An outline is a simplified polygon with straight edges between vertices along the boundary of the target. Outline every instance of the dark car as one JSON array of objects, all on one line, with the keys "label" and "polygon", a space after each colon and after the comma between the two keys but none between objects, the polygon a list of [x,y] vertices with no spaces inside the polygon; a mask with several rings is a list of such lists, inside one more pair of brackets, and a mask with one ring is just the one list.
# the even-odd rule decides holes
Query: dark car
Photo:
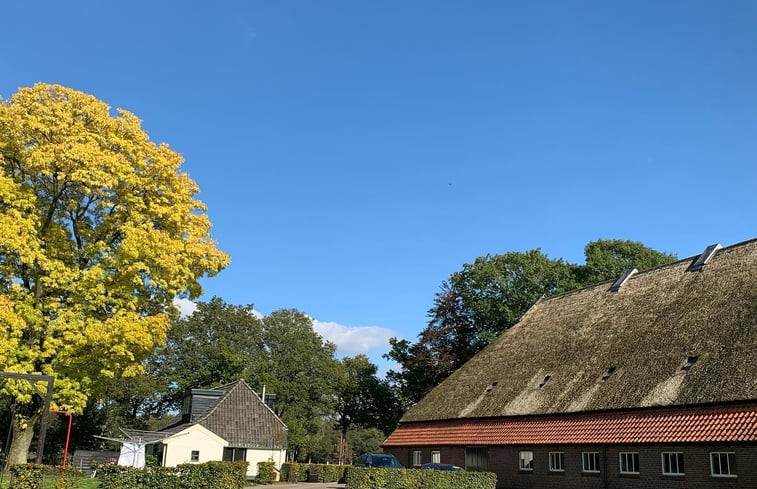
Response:
[{"label": "dark car", "polygon": [[461,471],[465,470],[461,467],[450,464],[436,463],[426,463],[421,466],[420,469],[425,470],[433,470],[454,471]]},{"label": "dark car", "polygon": [[361,455],[355,465],[359,467],[367,467],[390,468],[402,469],[404,467],[394,455],[383,453],[366,453]]}]

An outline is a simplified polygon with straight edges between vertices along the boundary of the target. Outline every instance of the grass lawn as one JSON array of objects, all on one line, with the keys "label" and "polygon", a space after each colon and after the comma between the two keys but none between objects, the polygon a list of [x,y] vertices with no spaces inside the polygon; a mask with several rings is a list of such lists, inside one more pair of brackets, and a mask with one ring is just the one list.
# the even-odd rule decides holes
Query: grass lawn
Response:
[{"label": "grass lawn", "polygon": [[[77,480],[74,486],[74,489],[96,489],[99,485],[98,479],[85,477]],[[57,481],[59,481],[59,476],[57,477],[49,475],[46,475],[43,480],[42,489],[53,489]],[[8,487],[10,476],[11,475],[6,473],[3,476],[0,488],[4,489]]]}]

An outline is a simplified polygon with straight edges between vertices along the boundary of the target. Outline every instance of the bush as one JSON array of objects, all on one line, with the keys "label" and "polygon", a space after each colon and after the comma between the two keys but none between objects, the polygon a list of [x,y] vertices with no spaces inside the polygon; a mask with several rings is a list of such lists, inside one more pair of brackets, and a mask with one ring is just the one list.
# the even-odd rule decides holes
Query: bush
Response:
[{"label": "bush", "polygon": [[110,464],[104,464],[96,466],[97,475],[100,480],[99,489],[198,489],[204,487],[215,489],[241,489],[246,481],[247,462],[242,460],[237,462],[208,462],[200,464],[183,464],[176,467],[148,467],[144,469],[138,469]]},{"label": "bush", "polygon": [[496,489],[496,474],[489,472],[444,471],[409,469],[391,469],[350,467],[346,472],[347,489]]},{"label": "bush", "polygon": [[267,461],[269,462],[258,462],[258,474],[255,481],[259,484],[270,484],[276,481],[275,472],[275,466],[274,462]]},{"label": "bush", "polygon": [[38,489],[41,487],[43,476],[42,472],[43,466],[35,464],[17,464],[10,466],[9,469],[12,477],[8,487],[11,489]]},{"label": "bush", "polygon": [[339,482],[345,480],[345,473],[347,468],[352,467],[347,465],[323,464],[301,464],[295,462],[291,463],[285,463],[282,465],[281,476],[282,481],[291,482],[303,482],[307,480],[308,476],[308,470],[312,468],[318,471],[318,478],[319,482]]}]

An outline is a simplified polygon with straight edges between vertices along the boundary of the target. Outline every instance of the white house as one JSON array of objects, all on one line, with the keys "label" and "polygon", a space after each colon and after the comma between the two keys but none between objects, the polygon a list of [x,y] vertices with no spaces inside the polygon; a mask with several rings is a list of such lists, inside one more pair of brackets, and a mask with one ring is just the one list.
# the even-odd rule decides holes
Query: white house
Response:
[{"label": "white house", "polygon": [[223,460],[228,461],[245,460],[249,463],[247,475],[252,478],[258,474],[258,462],[273,461],[279,471],[286,457],[287,429],[282,421],[244,381],[240,380],[214,389],[193,389],[185,401],[181,417],[159,432],[167,435],[159,442],[151,445],[163,466],[174,466],[186,463],[198,463]]}]

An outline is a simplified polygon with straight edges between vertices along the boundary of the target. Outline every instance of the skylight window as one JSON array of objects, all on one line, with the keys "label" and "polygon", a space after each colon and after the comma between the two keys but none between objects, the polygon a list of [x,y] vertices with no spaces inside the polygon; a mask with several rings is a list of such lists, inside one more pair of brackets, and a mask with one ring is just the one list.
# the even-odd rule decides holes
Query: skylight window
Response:
[{"label": "skylight window", "polygon": [[689,268],[690,271],[701,271],[704,267],[711,259],[718,250],[722,248],[722,247],[719,243],[708,246],[699,256]]},{"label": "skylight window", "polygon": [[542,383],[539,384],[539,388],[543,388],[551,379],[551,375],[546,375],[548,376],[545,376],[542,382]]},{"label": "skylight window", "polygon": [[697,362],[698,358],[698,356],[689,356],[686,362],[681,368],[682,371],[687,371]]},{"label": "skylight window", "polygon": [[608,370],[603,374],[602,379],[602,381],[605,381],[611,377],[615,372],[616,371],[616,367],[612,366],[608,368]]},{"label": "skylight window", "polygon": [[639,271],[635,268],[631,269],[627,269],[613,284],[610,289],[611,292],[618,292],[623,285],[627,282],[630,277]]},{"label": "skylight window", "polygon": [[493,388],[497,386],[498,382],[496,381],[494,382],[486,388],[485,392],[487,393],[491,391]]}]

